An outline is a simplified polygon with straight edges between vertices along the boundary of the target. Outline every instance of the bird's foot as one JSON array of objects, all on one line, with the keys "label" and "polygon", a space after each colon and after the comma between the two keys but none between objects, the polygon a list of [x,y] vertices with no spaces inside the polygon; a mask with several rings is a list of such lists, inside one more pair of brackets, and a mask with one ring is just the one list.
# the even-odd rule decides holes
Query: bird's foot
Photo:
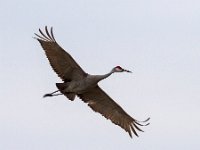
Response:
[{"label": "bird's foot", "polygon": [[43,98],[48,97],[52,97],[53,95],[54,94],[50,94],[48,93],[44,95]]}]

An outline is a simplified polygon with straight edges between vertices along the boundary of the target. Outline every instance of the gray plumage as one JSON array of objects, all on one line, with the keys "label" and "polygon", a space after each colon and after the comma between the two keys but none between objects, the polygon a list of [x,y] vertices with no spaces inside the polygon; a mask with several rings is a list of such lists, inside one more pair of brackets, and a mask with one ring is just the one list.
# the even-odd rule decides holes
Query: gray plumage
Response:
[{"label": "gray plumage", "polygon": [[[65,95],[68,99],[73,101],[77,95],[81,99],[91,107],[95,112],[99,112],[101,114],[106,118],[111,120],[114,124],[118,125],[122,128],[129,133],[130,137],[132,137],[132,131],[138,137],[136,130],[143,131],[137,126],[145,126],[150,123],[145,123],[151,118],[149,118],[144,121],[139,121],[133,118],[129,115],[111,98],[98,86],[98,82],[108,77],[112,74],[116,72],[132,72],[124,69],[119,66],[115,67],[108,73],[104,75],[91,75],[86,73],[66,51],[59,46],[54,37],[53,33],[53,29],[51,27],[50,33],[46,26],[45,28],[46,35],[39,29],[41,35],[35,34],[37,36],[36,38],[40,43],[45,52],[46,55],[53,69],[63,81],[63,83],[56,83],[58,90],[54,92],[50,93],[44,95],[44,97],[61,95]],[[57,92],[61,92],[58,95]]]}]

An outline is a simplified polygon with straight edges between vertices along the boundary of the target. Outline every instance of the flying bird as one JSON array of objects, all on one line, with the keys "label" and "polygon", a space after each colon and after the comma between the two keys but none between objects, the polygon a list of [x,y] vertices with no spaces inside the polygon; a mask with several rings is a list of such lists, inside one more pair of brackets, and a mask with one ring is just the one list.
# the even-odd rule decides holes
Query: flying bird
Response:
[{"label": "flying bird", "polygon": [[132,139],[132,132],[138,137],[137,130],[143,132],[143,130],[138,126],[145,126],[149,125],[149,118],[143,121],[139,121],[135,119],[128,114],[109,96],[99,87],[98,82],[108,77],[114,73],[121,72],[126,72],[131,73],[131,71],[124,69],[119,66],[114,67],[111,71],[103,75],[91,75],[85,72],[72,57],[69,53],[68,53],[59,45],[55,39],[52,26],[49,32],[47,26],[45,28],[45,33],[39,28],[40,35],[35,33],[36,37],[35,37],[39,42],[44,50],[52,68],[63,81],[63,83],[56,83],[58,90],[51,93],[45,94],[44,97],[50,97],[55,96],[62,95],[66,96],[69,100],[73,101],[76,96],[86,103],[87,103],[89,107],[96,112],[100,113],[106,118],[111,120],[115,124],[119,126],[125,130],[130,136]]}]

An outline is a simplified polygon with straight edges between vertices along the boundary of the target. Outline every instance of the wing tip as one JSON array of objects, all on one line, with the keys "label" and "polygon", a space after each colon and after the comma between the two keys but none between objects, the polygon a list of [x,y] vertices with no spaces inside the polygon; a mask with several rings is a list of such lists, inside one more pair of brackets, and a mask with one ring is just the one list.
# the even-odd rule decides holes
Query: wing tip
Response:
[{"label": "wing tip", "polygon": [[34,39],[38,40],[39,41],[51,42],[55,42],[56,44],[56,42],[53,32],[53,27],[50,28],[50,33],[47,26],[45,26],[45,34],[39,27],[39,31],[40,35],[36,33],[34,33],[35,35]]},{"label": "wing tip", "polygon": [[[141,126],[146,126],[150,124],[151,123],[148,123],[146,122],[150,120],[150,117],[146,119],[147,120],[141,121],[135,120],[135,119],[131,122],[130,127],[129,129],[125,129],[129,134],[129,135],[132,139],[132,134],[133,132],[135,136],[138,137],[139,137],[138,133],[135,131],[137,130],[141,132],[145,132],[143,130],[138,127],[138,125]],[[147,124],[142,124],[142,123],[146,123]]]}]

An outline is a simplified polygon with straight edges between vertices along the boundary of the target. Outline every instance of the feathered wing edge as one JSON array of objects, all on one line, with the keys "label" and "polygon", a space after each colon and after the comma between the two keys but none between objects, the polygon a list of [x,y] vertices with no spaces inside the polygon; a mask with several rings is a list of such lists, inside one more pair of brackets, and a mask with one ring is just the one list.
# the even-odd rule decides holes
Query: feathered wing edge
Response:
[{"label": "feathered wing edge", "polygon": [[36,35],[35,39],[40,40],[46,41],[49,42],[56,42],[57,43],[54,36],[53,31],[53,27],[50,28],[50,34],[47,27],[48,26],[45,26],[45,30],[47,35],[44,34],[41,30],[40,28],[39,31],[42,36],[41,36],[36,33],[33,33]]},{"label": "feathered wing edge", "polygon": [[40,29],[39,30],[40,35],[35,33],[36,36],[35,39],[38,40],[42,47],[49,61],[51,66],[53,69],[64,82],[67,82],[72,80],[73,79],[78,80],[76,79],[80,79],[86,76],[87,76],[87,74],[72,57],[69,53],[64,50],[57,42],[55,39],[53,32],[53,27],[50,28],[50,30],[49,32],[47,26],[45,26],[45,32],[41,32],[43,31]]},{"label": "feathered wing edge", "polygon": [[139,121],[135,119],[130,116],[115,102],[98,86],[88,92],[81,94],[77,95],[85,102],[89,104],[87,105],[92,108],[94,111],[99,113],[105,117],[106,118],[110,120],[115,124],[119,126],[125,130],[130,136],[132,139],[132,133],[134,133],[137,137],[138,135],[136,131],[137,130],[143,132],[144,132],[143,130],[138,127],[141,126],[146,126],[150,124],[146,122],[148,122],[150,118],[147,118],[147,119],[143,121]]}]

